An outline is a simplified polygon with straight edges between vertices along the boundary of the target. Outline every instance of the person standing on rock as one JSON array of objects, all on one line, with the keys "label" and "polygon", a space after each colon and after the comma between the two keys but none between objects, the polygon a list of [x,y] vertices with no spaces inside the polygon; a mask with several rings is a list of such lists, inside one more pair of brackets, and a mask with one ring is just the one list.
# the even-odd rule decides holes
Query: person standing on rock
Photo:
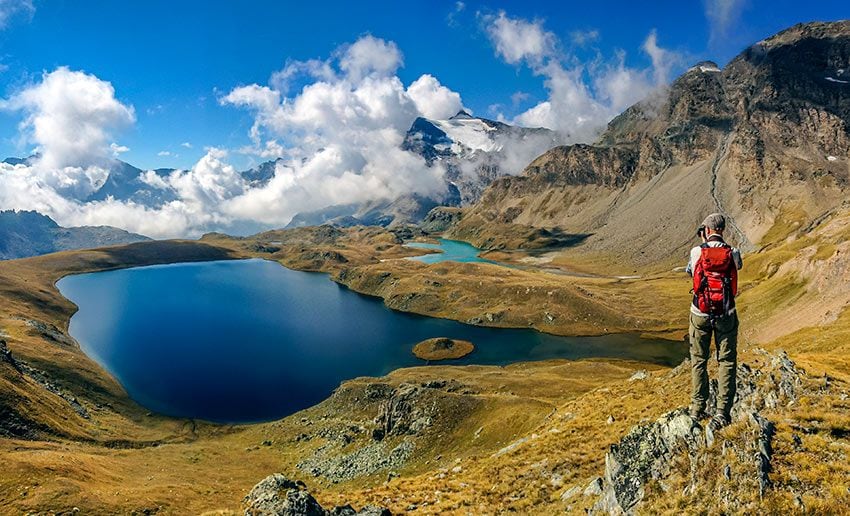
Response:
[{"label": "person standing on rock", "polygon": [[691,249],[689,262],[686,271],[693,276],[693,299],[690,309],[689,323],[690,355],[692,371],[692,391],[690,415],[699,420],[707,418],[706,407],[709,391],[707,364],[713,334],[717,351],[718,371],[718,386],[715,412],[708,424],[713,431],[730,424],[730,415],[736,392],[737,336],[739,323],[735,306],[735,297],[737,293],[737,272],[743,267],[740,251],[725,242],[722,236],[726,226],[726,218],[721,213],[713,213],[704,220],[697,232],[704,243]]}]

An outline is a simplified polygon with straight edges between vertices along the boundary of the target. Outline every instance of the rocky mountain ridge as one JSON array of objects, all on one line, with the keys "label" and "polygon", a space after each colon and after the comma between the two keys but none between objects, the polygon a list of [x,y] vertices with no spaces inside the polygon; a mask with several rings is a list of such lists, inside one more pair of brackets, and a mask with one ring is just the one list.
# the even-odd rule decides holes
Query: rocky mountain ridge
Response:
[{"label": "rocky mountain ridge", "polygon": [[591,234],[580,250],[593,254],[623,250],[637,266],[669,261],[669,257],[684,253],[693,242],[693,230],[706,213],[720,210],[731,216],[731,240],[746,249],[753,249],[776,224],[805,224],[841,206],[850,183],[850,84],[841,81],[850,65],[850,21],[798,25],[748,48],[722,69],[710,62],[697,63],[663,91],[635,105],[611,121],[596,144],[555,147],[532,162],[520,176],[497,179],[452,232],[455,236],[497,247],[501,246],[490,237],[530,228],[556,228],[569,233]]},{"label": "rocky mountain ridge", "polygon": [[148,240],[150,238],[108,226],[61,227],[50,218],[33,211],[10,211],[0,211],[0,260],[20,258],[66,250],[90,248],[124,244]]}]

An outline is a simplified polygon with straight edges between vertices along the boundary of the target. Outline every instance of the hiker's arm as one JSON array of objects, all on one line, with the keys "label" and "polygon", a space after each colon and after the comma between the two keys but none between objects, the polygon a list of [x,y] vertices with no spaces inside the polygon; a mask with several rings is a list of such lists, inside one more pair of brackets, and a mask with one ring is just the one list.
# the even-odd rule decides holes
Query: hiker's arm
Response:
[{"label": "hiker's arm", "polygon": [[732,254],[733,260],[737,269],[741,271],[743,264],[741,254],[739,249],[737,248],[733,248]]},{"label": "hiker's arm", "polygon": [[700,248],[694,248],[690,251],[689,256],[689,260],[687,265],[685,269],[685,272],[689,274],[691,276],[693,276],[693,271],[695,264],[695,262],[694,249],[697,249],[697,253],[699,249]]}]

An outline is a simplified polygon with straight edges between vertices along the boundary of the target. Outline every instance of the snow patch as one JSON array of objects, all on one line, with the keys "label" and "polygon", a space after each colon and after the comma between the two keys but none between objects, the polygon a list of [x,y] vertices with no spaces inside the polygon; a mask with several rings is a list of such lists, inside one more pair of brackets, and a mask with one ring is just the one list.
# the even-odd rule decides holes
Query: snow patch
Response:
[{"label": "snow patch", "polygon": [[835,83],[846,84],[850,84],[850,81],[846,80],[842,80],[831,77],[826,77],[825,79],[828,81]]},{"label": "snow patch", "polygon": [[721,71],[718,66],[713,66],[699,65],[699,70],[704,73],[709,72],[719,72]]},{"label": "snow patch", "polygon": [[828,155],[826,159],[831,162],[834,161],[835,161],[839,158],[830,155],[829,157]]},{"label": "snow patch", "polygon": [[492,152],[501,150],[501,146],[492,139],[489,133],[498,130],[490,126],[480,119],[471,118],[467,119],[463,118],[455,118],[448,120],[437,120],[431,122],[441,130],[456,144],[452,146],[453,151],[458,152],[463,150],[461,146],[474,150],[479,150],[487,152]]}]

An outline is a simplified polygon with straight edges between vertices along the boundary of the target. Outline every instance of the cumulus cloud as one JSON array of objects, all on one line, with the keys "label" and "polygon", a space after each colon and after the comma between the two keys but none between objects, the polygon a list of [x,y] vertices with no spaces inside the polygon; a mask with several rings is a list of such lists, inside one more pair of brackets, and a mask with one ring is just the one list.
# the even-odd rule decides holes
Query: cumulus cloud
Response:
[{"label": "cumulus cloud", "polygon": [[36,156],[30,162],[30,173],[40,183],[68,197],[79,199],[88,195],[102,185],[108,174],[105,167],[115,154],[129,149],[111,142],[113,133],[132,124],[136,118],[132,106],[126,106],[116,99],[112,85],[88,74],[72,71],[64,67],[43,75],[40,82],[26,87],[0,102],[0,109],[23,113],[23,119],[19,125],[22,143],[34,143]]},{"label": "cumulus cloud", "polygon": [[[395,43],[367,35],[348,45],[341,46],[327,61],[288,62],[282,71],[273,74],[269,86],[253,84],[235,88],[220,99],[222,103],[251,110],[255,117],[250,133],[253,145],[240,151],[266,157],[278,157],[275,175],[265,186],[252,189],[226,203],[226,209],[235,216],[275,224],[285,223],[297,212],[337,204],[394,198],[406,194],[439,195],[445,190],[442,166],[427,167],[423,158],[400,149],[405,134],[415,117],[447,118],[463,108],[460,95],[441,84],[435,77],[425,74],[406,87],[396,73],[404,58]],[[293,78],[300,74],[310,80],[294,97],[286,94]]]},{"label": "cumulus cloud", "polygon": [[[610,119],[632,104],[643,99],[666,85],[674,68],[680,65],[681,59],[677,54],[658,46],[656,31],[650,31],[641,48],[651,58],[652,66],[647,68],[633,68],[625,64],[625,52],[619,51],[609,60],[599,59],[589,63],[581,63],[574,57],[560,55],[560,43],[554,34],[545,29],[541,20],[532,21],[508,16],[503,10],[496,15],[485,17],[485,29],[494,47],[496,54],[509,64],[528,66],[534,74],[543,78],[549,97],[514,117],[512,122],[531,127],[544,127],[561,132],[569,142],[588,142],[594,140]],[[573,43],[586,44],[597,38],[598,34],[572,33]]]},{"label": "cumulus cloud", "polygon": [[715,44],[726,36],[737,21],[740,16],[746,0],[704,0],[705,4],[705,14],[709,24],[710,36],[709,44]]},{"label": "cumulus cloud", "polygon": [[429,74],[425,74],[415,81],[408,87],[407,92],[414,103],[419,112],[429,119],[444,119],[453,116],[463,108],[460,95],[441,84],[436,78]]},{"label": "cumulus cloud", "polygon": [[395,42],[383,40],[370,35],[359,38],[356,42],[345,48],[340,50],[339,67],[351,81],[358,81],[370,75],[381,77],[393,74],[403,64],[403,57]]},{"label": "cumulus cloud", "polygon": [[22,89],[7,99],[0,101],[0,108],[13,111],[22,111],[25,115],[20,127],[26,140],[37,145],[41,164],[46,168],[56,168],[102,164],[104,158],[108,157],[110,149],[107,144],[113,131],[120,130],[135,122],[134,107],[125,105],[116,99],[112,85],[89,74],[61,67],[52,72],[43,74],[41,82]]}]

